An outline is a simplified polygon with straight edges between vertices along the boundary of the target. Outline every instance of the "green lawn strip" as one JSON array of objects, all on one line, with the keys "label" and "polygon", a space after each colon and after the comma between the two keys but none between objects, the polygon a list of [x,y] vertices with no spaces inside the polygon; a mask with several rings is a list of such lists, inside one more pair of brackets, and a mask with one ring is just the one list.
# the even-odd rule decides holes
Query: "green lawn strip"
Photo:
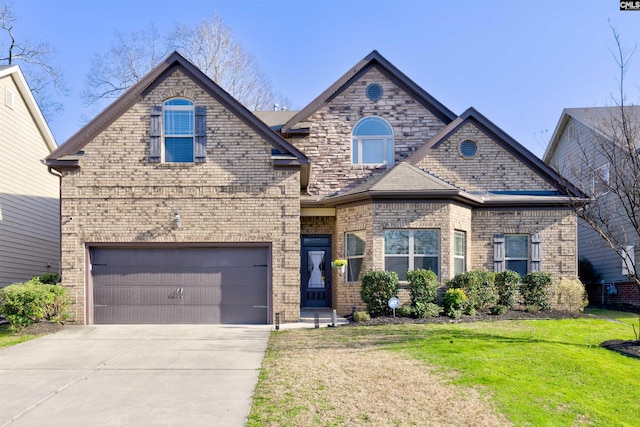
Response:
[{"label": "green lawn strip", "polygon": [[[600,317],[608,318],[614,320],[621,322],[627,323],[636,327],[637,331],[639,326],[639,321],[640,315],[636,313],[631,313],[627,312],[615,311],[595,308],[593,309],[590,308],[585,310],[585,313]],[[632,337],[624,339],[634,339],[632,332],[633,330],[630,326],[629,331],[632,335]]]},{"label": "green lawn strip", "polygon": [[37,337],[37,335],[17,335],[12,332],[9,328],[9,324],[2,324],[0,327],[0,348],[9,347],[23,342],[28,341]]},{"label": "green lawn strip", "polygon": [[415,337],[389,345],[396,351],[406,351],[414,357],[433,366],[437,366],[456,383],[472,387],[477,386],[491,394],[499,410],[513,421],[515,425],[548,426],[574,425],[579,424],[606,426],[640,425],[640,402],[637,398],[637,391],[640,387],[640,361],[600,348],[599,343],[611,339],[628,339],[632,332],[627,325],[596,318],[583,319],[430,325],[392,326],[383,329],[402,328],[401,333],[408,337],[408,328],[413,330]]}]

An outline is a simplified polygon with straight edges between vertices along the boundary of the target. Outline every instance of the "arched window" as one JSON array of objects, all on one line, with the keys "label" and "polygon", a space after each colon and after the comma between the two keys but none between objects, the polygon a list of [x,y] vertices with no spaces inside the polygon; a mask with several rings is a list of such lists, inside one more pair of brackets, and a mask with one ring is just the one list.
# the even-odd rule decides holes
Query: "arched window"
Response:
[{"label": "arched window", "polygon": [[164,159],[165,162],[194,162],[194,103],[186,99],[179,98],[175,98],[164,102],[162,107],[163,111]]},{"label": "arched window", "polygon": [[390,125],[384,120],[378,117],[366,117],[361,120],[354,126],[352,134],[352,164],[394,164],[394,146],[393,131]]}]

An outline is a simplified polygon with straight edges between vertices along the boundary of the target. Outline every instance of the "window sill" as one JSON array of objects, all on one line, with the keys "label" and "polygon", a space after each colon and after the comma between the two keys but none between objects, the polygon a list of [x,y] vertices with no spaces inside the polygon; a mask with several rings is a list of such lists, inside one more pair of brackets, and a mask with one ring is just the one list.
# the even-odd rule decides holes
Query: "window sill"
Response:
[{"label": "window sill", "polygon": [[173,163],[157,163],[155,167],[155,168],[160,169],[178,169],[191,168],[193,167],[197,164],[193,162],[177,162]]}]

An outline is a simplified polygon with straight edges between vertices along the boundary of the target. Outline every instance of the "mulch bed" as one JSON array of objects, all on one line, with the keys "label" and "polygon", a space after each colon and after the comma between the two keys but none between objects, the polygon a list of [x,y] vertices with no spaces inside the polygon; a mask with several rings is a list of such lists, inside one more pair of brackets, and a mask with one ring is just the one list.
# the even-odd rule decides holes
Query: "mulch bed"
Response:
[{"label": "mulch bed", "polygon": [[[456,323],[486,321],[521,320],[540,320],[576,318],[593,318],[593,315],[588,314],[554,310],[546,310],[535,312],[531,312],[516,310],[509,310],[501,315],[493,315],[489,313],[479,312],[474,316],[463,315],[460,319],[452,319],[442,315],[438,317],[421,319],[416,319],[400,317],[379,317],[363,322],[350,322],[347,326],[373,326],[403,324],[433,324]],[[640,359],[640,341],[632,340],[610,340],[599,344],[604,348],[632,357]],[[635,313],[640,314],[640,307],[628,305],[600,305],[589,307],[611,310]]]}]

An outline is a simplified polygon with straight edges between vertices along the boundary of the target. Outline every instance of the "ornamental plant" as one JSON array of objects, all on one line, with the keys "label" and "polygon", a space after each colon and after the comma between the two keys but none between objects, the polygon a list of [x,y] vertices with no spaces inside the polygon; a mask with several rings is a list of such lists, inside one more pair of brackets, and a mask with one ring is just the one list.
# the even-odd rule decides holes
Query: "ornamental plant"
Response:
[{"label": "ornamental plant", "polygon": [[393,297],[397,297],[399,276],[394,272],[378,270],[370,272],[364,275],[362,281],[360,295],[367,308],[368,313],[373,317],[377,317],[389,315],[393,312],[388,306],[389,299]]},{"label": "ornamental plant", "polygon": [[411,304],[414,316],[418,318],[435,317],[439,315],[439,309],[434,306],[437,299],[438,289],[439,285],[436,274],[430,270],[419,269],[407,272],[408,286],[410,292]]},{"label": "ornamental plant", "polygon": [[497,300],[497,295],[494,283],[495,273],[484,270],[474,270],[457,275],[446,283],[447,287],[457,289],[462,289],[469,301],[470,306],[474,309],[485,309],[495,304]]},{"label": "ornamental plant", "polygon": [[520,289],[520,293],[523,299],[524,304],[528,310],[550,309],[549,298],[549,292],[553,283],[551,273],[535,272],[531,272],[523,277]]},{"label": "ornamental plant", "polygon": [[465,293],[462,289],[458,288],[450,288],[445,292],[444,299],[444,310],[446,315],[452,318],[456,319],[460,318],[465,307],[467,303],[467,297]]},{"label": "ornamental plant", "polygon": [[343,267],[348,265],[348,260],[344,259],[337,259],[333,261],[332,260],[331,265],[334,269],[335,268]]},{"label": "ornamental plant", "polygon": [[520,285],[521,277],[516,271],[506,270],[495,275],[495,286],[497,293],[497,305],[503,306],[507,308],[510,308],[514,306],[516,302],[516,298]]}]

